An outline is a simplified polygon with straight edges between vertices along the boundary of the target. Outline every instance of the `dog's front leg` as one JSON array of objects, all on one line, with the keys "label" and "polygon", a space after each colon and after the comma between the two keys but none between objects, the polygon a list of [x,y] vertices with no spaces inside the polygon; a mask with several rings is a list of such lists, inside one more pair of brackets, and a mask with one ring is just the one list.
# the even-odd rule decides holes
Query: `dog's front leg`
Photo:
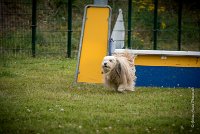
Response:
[{"label": "dog's front leg", "polygon": [[118,92],[123,93],[125,90],[125,88],[123,84],[119,85],[117,90]]}]

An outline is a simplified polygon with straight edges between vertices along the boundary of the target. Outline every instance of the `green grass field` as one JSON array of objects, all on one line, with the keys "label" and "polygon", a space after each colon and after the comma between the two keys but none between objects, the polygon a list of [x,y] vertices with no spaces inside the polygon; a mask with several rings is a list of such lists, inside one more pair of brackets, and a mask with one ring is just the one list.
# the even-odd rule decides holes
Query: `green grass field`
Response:
[{"label": "green grass field", "polygon": [[[192,98],[192,89],[172,88],[149,88],[137,87],[135,93],[127,93],[121,94],[104,88],[103,85],[85,84],[73,84],[76,64],[76,59],[50,58],[7,58],[1,58],[0,71],[0,133],[33,133],[37,134],[46,133],[87,133],[85,134],[94,133],[117,133],[121,134],[132,133],[156,133],[160,134],[185,133],[196,133],[200,132],[200,89],[194,89],[194,103],[191,102]],[[191,127],[192,123],[191,122],[194,116],[194,128]],[[193,106],[194,111],[191,110]]]}]

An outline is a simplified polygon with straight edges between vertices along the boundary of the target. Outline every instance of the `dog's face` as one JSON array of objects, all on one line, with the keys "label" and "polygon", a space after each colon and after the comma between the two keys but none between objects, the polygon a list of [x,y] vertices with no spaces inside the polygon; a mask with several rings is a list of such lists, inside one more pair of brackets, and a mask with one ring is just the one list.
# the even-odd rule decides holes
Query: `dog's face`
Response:
[{"label": "dog's face", "polygon": [[107,73],[113,69],[117,63],[117,61],[116,57],[112,56],[105,56],[103,60],[102,65],[103,73]]}]

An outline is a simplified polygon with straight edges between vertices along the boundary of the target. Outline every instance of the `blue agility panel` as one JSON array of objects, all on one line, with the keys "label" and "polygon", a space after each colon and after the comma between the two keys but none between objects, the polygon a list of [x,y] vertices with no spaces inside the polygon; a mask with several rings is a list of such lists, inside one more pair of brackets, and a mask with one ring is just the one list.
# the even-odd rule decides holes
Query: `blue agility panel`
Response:
[{"label": "blue agility panel", "polygon": [[141,66],[137,65],[136,68],[136,75],[137,77],[136,86],[144,86],[163,87],[189,87],[200,88],[200,68],[198,67],[177,67],[159,66]]}]

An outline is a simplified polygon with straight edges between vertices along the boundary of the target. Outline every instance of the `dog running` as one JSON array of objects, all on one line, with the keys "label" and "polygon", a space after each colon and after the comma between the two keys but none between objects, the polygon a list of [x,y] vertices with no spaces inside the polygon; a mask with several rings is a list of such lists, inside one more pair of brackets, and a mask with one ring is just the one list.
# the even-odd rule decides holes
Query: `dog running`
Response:
[{"label": "dog running", "polygon": [[104,76],[104,85],[108,87],[113,88],[118,92],[133,91],[135,91],[135,83],[136,79],[135,72],[136,72],[134,64],[135,55],[131,55],[127,53],[123,53],[125,54],[114,54],[111,56],[105,56],[102,62],[102,72]]}]

